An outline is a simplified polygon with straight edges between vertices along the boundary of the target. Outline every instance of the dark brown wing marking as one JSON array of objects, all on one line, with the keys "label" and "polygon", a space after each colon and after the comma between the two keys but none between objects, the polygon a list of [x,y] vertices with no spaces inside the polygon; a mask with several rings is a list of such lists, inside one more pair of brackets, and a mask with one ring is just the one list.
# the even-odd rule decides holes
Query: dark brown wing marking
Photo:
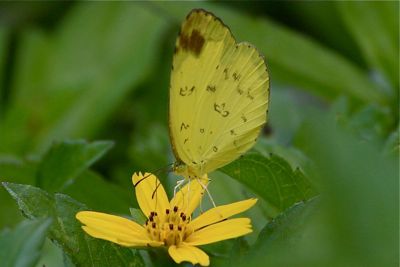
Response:
[{"label": "dark brown wing marking", "polygon": [[192,52],[197,56],[200,54],[205,41],[204,37],[201,35],[199,31],[195,30],[193,30],[189,36],[181,33],[179,37],[179,47],[185,50],[191,51]]}]

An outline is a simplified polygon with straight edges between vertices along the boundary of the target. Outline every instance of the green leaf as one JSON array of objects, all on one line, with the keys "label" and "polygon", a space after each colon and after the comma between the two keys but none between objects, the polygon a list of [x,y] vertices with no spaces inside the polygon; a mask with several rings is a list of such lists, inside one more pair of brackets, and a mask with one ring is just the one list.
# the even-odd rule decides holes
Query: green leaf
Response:
[{"label": "green leaf", "polygon": [[[286,21],[284,23],[291,28],[304,32],[309,36],[311,36],[322,43],[327,45],[357,64],[363,66],[361,51],[359,51],[356,42],[351,38],[351,34],[343,30],[345,26],[344,22],[339,19],[340,14],[336,7],[336,1],[294,1],[277,10],[280,14],[285,14],[290,18],[290,22]],[[270,10],[264,12],[278,20],[274,11]]]},{"label": "green leaf", "polygon": [[144,224],[146,221],[146,217],[140,209],[132,208],[130,208],[130,212],[132,217],[134,221],[140,224]]},{"label": "green leaf", "polygon": [[37,176],[38,185],[47,191],[53,192],[60,191],[73,182],[80,173],[91,166],[96,161],[106,153],[112,146],[114,142],[106,141],[99,141],[88,143],[85,141],[81,140],[79,141],[64,141],[59,143],[55,143],[45,155],[42,160],[39,166]]},{"label": "green leaf", "polygon": [[399,57],[399,32],[398,28],[399,14],[399,4],[397,1],[365,2],[349,2],[344,1],[337,4],[341,15],[345,24],[363,53],[365,59],[372,69],[379,72],[391,86],[394,93],[398,95],[399,79],[398,81],[399,67],[398,61]]},{"label": "green leaf", "polygon": [[168,130],[163,126],[156,124],[148,126],[148,129],[144,129],[141,134],[138,131],[134,132],[133,137],[134,142],[132,144],[129,148],[129,155],[133,162],[134,161],[139,169],[144,170],[150,170],[155,169],[155,166],[164,166],[168,164],[167,160],[167,156],[170,151]]},{"label": "green leaf", "polygon": [[[55,244],[48,238],[47,238],[45,242],[42,250],[41,257],[37,264],[36,265],[37,267],[50,266],[63,266],[64,257],[66,257],[64,253],[62,251],[60,247],[59,247]],[[73,263],[70,267],[74,267]],[[64,264],[64,267],[68,266]]]},{"label": "green leaf", "polygon": [[250,247],[248,243],[243,237],[242,237],[234,240],[233,246],[230,251],[230,254],[228,260],[224,263],[226,263],[225,266],[237,266],[237,265],[240,260],[248,251]]},{"label": "green leaf", "polygon": [[93,238],[84,233],[79,222],[75,217],[76,213],[81,210],[88,210],[85,206],[66,195],[60,194],[51,195],[39,188],[28,185],[15,184],[9,183],[3,183],[4,186],[17,202],[23,213],[29,218],[48,217],[52,218],[54,222],[50,230],[50,238],[56,242],[63,250],[75,265],[80,266],[143,266],[143,261],[137,252],[111,243],[103,240]]},{"label": "green leaf", "polygon": [[383,141],[387,136],[394,127],[395,121],[388,107],[384,107],[371,104],[360,106],[356,108],[351,108],[346,98],[339,98],[334,104],[332,108],[337,120],[341,126],[344,126],[355,133],[361,139],[366,141],[377,140]]},{"label": "green leaf", "polygon": [[289,239],[295,239],[295,235],[300,233],[302,228],[306,225],[310,216],[310,213],[314,213],[318,202],[317,198],[314,198],[306,202],[297,203],[280,214],[265,226],[258,236],[257,242],[253,245],[253,249],[258,249],[266,251],[280,243],[290,243]]},{"label": "green leaf", "polygon": [[[99,211],[110,212],[124,213],[133,202],[133,185],[131,190],[126,190],[97,174],[86,169],[105,153],[110,148],[113,143],[109,142],[101,141],[89,143],[84,141],[65,141],[54,144],[39,163],[35,163],[6,157],[0,158],[0,176],[3,181],[18,183],[30,184],[34,185],[37,179],[40,185],[47,190],[56,191],[67,194]],[[21,218],[14,200],[10,196],[2,186],[0,189],[0,208],[9,215],[0,218],[0,225],[11,225]]]},{"label": "green leaf", "polygon": [[[285,84],[297,86],[331,100],[342,94],[349,95],[352,99],[363,102],[386,103],[388,100],[386,95],[380,91],[376,87],[362,70],[339,54],[298,33],[292,31],[265,18],[256,18],[244,15],[225,6],[208,3],[202,3],[200,6],[212,12],[222,19],[230,28],[239,41],[247,41],[253,44],[264,54],[274,80]],[[177,26],[193,8],[200,8],[198,3],[179,3],[153,2],[152,3],[176,20]]]},{"label": "green leaf", "polygon": [[[279,138],[275,135],[273,137],[267,138],[262,138],[264,137],[259,138],[255,146],[254,145],[254,150],[260,153],[266,157],[268,157],[271,153],[279,156],[285,159],[290,165],[294,169],[298,167],[306,173],[307,168],[311,163],[305,154],[300,150],[292,146],[285,146],[280,143],[275,139]],[[274,130],[275,132],[275,127]]]},{"label": "green leaf", "polygon": [[[49,193],[39,188],[33,186],[13,183],[3,182],[2,184],[9,194],[13,197],[24,216],[30,219],[34,219],[44,217],[52,217],[55,213],[55,208],[53,205],[54,200]],[[53,221],[56,222],[56,220]],[[55,224],[54,223],[53,228]]]},{"label": "green leaf", "polygon": [[[35,184],[35,175],[37,168],[37,164],[34,162],[21,160],[16,158],[8,157],[2,156],[4,157],[0,157],[0,182],[6,181],[9,182],[18,183]],[[4,188],[0,186],[0,210],[3,214],[7,214],[7,216],[0,216],[0,228],[7,226],[12,226],[22,220],[23,218],[18,210],[18,206],[17,205],[10,195]]]},{"label": "green leaf", "polygon": [[363,107],[352,115],[349,122],[349,127],[355,130],[360,137],[364,140],[381,139],[387,136],[394,124],[393,118],[387,108],[383,108],[379,106],[369,105]]},{"label": "green leaf", "polygon": [[313,242],[315,246],[323,250],[320,255],[325,254],[337,263],[336,266],[342,266],[349,263],[353,266],[399,266],[398,251],[399,220],[398,213],[399,209],[398,194],[399,179],[398,173],[399,153],[387,154],[382,151],[382,144],[373,140],[368,142],[361,140],[351,132],[334,124],[336,118],[335,114],[326,115],[316,114],[313,118],[304,125],[299,133],[299,145],[315,163],[314,171],[321,193],[324,197],[326,214],[323,222],[319,225],[329,236],[319,242]]},{"label": "green leaf", "polygon": [[400,123],[396,130],[391,133],[387,139],[385,143],[385,152],[389,154],[393,154],[398,153],[400,152],[400,139],[399,135],[400,129]]},{"label": "green leaf", "polygon": [[34,266],[39,260],[48,229],[51,224],[51,219],[41,219],[30,221],[26,220],[17,225],[13,230],[3,230],[0,234],[0,252],[1,266],[5,267],[10,266],[10,267],[15,266],[23,267]]},{"label": "green leaf", "polygon": [[128,207],[132,205],[133,202],[134,188],[131,182],[130,184],[131,188],[126,189],[105,179],[105,178],[94,172],[86,170],[69,186],[61,192],[73,198],[97,211],[120,213],[122,214],[126,212]]},{"label": "green leaf", "polygon": [[4,82],[5,76],[5,68],[7,61],[10,38],[9,30],[6,28],[2,26],[0,26],[0,122],[3,117],[4,107],[5,107],[4,100],[6,94],[5,81]]},{"label": "green leaf", "polygon": [[[306,202],[297,203],[283,212],[266,225],[260,233],[256,242],[242,259],[241,257],[239,266],[269,266],[273,267],[278,266],[323,266],[321,265],[314,265],[307,261],[302,261],[305,259],[300,255],[296,254],[304,241],[314,237],[307,228],[315,227],[314,221],[321,209],[320,198],[314,198]],[[306,253],[309,253],[308,249],[313,249],[313,246],[305,246]],[[335,265],[326,265],[330,267]],[[319,252],[317,249],[315,253]]]},{"label": "green leaf", "polygon": [[220,169],[220,171],[237,180],[247,186],[274,207],[278,211],[282,211],[299,201],[304,201],[310,198],[316,194],[314,188],[301,171],[299,168],[293,171],[289,164],[282,158],[276,155],[272,154],[268,158],[257,152],[249,152],[234,162]]},{"label": "green leaf", "polygon": [[0,126],[0,151],[22,154],[32,150],[44,151],[53,140],[93,135],[98,132],[110,116],[129,93],[139,85],[150,73],[157,58],[155,51],[159,48],[162,33],[167,26],[160,16],[141,3],[107,3],[78,3],[68,12],[60,25],[56,25],[55,33],[49,35],[43,32],[33,30],[25,32],[22,38],[21,45],[17,51],[16,69],[12,86],[13,102],[4,121]]}]

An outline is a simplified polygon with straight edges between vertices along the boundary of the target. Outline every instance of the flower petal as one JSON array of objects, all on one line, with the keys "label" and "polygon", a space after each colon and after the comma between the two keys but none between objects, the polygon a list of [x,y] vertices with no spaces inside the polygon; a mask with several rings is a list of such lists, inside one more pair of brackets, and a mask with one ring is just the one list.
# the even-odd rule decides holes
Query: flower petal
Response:
[{"label": "flower petal", "polygon": [[209,210],[205,212],[198,217],[191,221],[189,225],[194,230],[198,229],[206,225],[209,225],[225,219],[229,217],[242,212],[252,207],[258,200],[253,198],[250,199],[216,207]]},{"label": "flower petal", "polygon": [[207,226],[196,231],[191,234],[185,241],[186,244],[194,246],[207,244],[216,242],[227,239],[235,238],[252,232],[251,225],[251,220],[248,218],[234,218],[222,222]]},{"label": "flower petal", "polygon": [[208,266],[210,263],[208,255],[205,252],[198,248],[191,246],[183,244],[182,244],[178,246],[178,247],[174,245],[169,247],[168,251],[173,260],[178,264],[184,261],[186,261],[190,262],[194,265],[198,263],[203,266]]},{"label": "flower petal", "polygon": [[171,201],[171,208],[176,206],[182,209],[185,214],[191,215],[196,208],[199,204],[204,192],[204,187],[206,187],[209,181],[208,177],[206,174],[200,179],[190,179],[184,187],[180,190],[179,190]]},{"label": "flower petal", "polygon": [[106,240],[125,246],[145,246],[149,245],[156,246],[162,242],[155,242],[150,239],[149,238],[145,229],[138,224],[128,219],[121,217],[103,213],[88,211],[83,211],[76,214],[76,218],[86,226],[81,226],[85,232],[94,237]]},{"label": "flower petal", "polygon": [[97,238],[109,241],[118,244],[122,246],[131,247],[140,247],[149,246],[153,247],[162,246],[163,244],[164,243],[156,241],[150,240],[146,240],[134,239],[130,237],[124,236],[125,237],[111,235],[101,230],[92,228],[87,226],[82,226],[82,228],[86,233],[95,238]]},{"label": "flower petal", "polygon": [[156,211],[159,216],[164,216],[167,208],[168,210],[170,207],[167,195],[162,185],[155,175],[146,172],[143,176],[140,171],[138,174],[134,173],[132,177],[132,181],[135,186],[136,197],[139,205],[143,213],[148,217],[152,211]]}]

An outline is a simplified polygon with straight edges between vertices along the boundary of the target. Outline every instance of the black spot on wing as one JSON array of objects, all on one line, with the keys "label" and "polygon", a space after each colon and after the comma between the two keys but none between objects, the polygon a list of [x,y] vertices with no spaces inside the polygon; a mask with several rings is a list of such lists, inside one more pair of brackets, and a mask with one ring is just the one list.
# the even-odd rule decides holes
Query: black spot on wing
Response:
[{"label": "black spot on wing", "polygon": [[214,93],[216,90],[216,86],[214,85],[207,85],[206,91],[207,90],[209,92],[210,92]]},{"label": "black spot on wing", "polygon": [[186,86],[185,87],[181,87],[179,93],[182,96],[188,96],[192,94],[195,89],[195,86],[193,86],[190,88]]},{"label": "black spot on wing", "polygon": [[181,124],[180,130],[182,133],[182,130],[185,130],[189,128],[189,124],[185,124],[183,121]]},{"label": "black spot on wing", "polygon": [[219,113],[220,113],[222,117],[226,117],[230,115],[229,114],[230,112],[226,110],[225,109],[226,104],[224,103],[220,104],[214,103],[214,110]]}]

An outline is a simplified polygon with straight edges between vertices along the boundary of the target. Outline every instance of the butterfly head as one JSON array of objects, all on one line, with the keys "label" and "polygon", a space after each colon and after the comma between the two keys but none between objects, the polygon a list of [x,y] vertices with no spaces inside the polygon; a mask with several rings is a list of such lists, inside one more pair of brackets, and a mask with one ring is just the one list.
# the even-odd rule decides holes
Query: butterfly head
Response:
[{"label": "butterfly head", "polygon": [[196,172],[196,169],[191,166],[186,165],[185,163],[181,161],[178,161],[174,163],[173,167],[173,171],[178,175],[182,176],[186,179],[195,179],[198,177],[202,177],[202,175]]}]

